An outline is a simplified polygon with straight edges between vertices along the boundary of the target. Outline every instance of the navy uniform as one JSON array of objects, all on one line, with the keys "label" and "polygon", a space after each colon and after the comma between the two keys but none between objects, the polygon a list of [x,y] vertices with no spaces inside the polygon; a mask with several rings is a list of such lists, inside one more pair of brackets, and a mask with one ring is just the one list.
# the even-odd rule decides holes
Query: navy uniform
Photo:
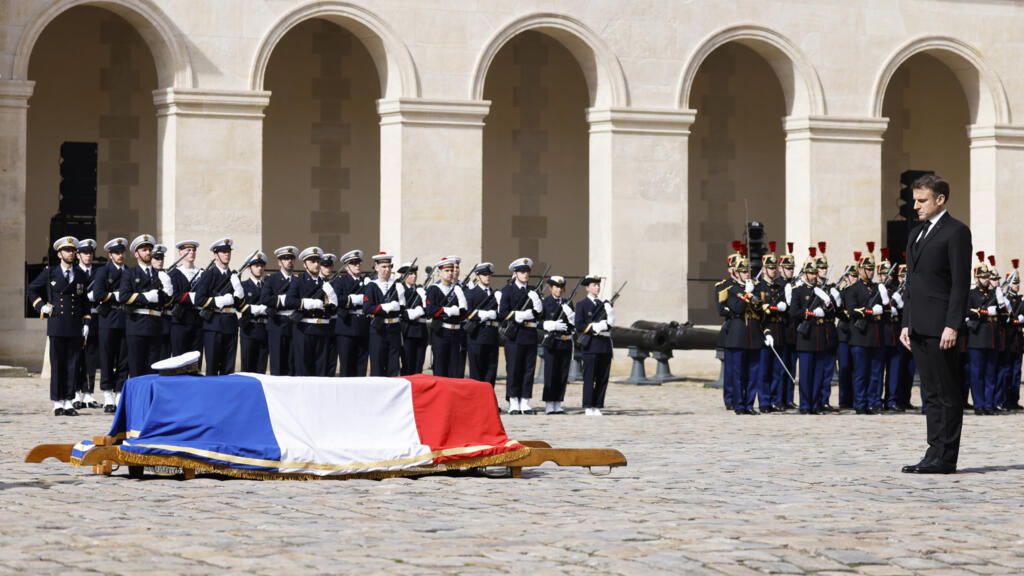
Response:
[{"label": "navy uniform", "polygon": [[[203,338],[206,361],[206,375],[221,375],[234,373],[238,336],[238,326],[237,307],[245,298],[243,289],[236,273],[215,259],[215,263],[204,271],[198,283],[195,293],[195,303],[200,312],[203,323]],[[214,242],[209,248],[215,255],[227,253],[229,263],[233,242],[230,238],[224,238]]]},{"label": "navy uniform", "polygon": [[[844,307],[839,307],[837,311],[837,358],[839,409],[853,409],[854,405],[852,356],[850,348],[850,337],[851,329],[850,316]],[[849,288],[857,281],[857,264],[860,260],[862,252],[854,251],[854,264],[847,267],[843,277],[837,289],[843,302],[847,302]]]},{"label": "navy uniform", "polygon": [[[731,285],[726,295],[725,304],[727,311],[725,346],[726,352],[726,362],[732,366],[730,372],[733,379],[734,409],[735,414],[756,415],[753,404],[757,387],[758,363],[765,336],[761,323],[761,301],[755,291],[756,287],[751,280],[742,281],[742,277]],[[736,272],[741,273],[749,273],[749,262],[744,256],[736,263]]]},{"label": "navy uniform", "polygon": [[160,356],[163,336],[163,310],[173,292],[168,274],[157,271],[151,264],[151,260],[146,262],[140,251],[148,247],[151,251],[155,244],[155,239],[151,235],[143,234],[132,240],[131,249],[138,262],[137,266],[127,268],[122,272],[119,290],[125,307],[125,318],[129,368],[130,376],[135,377],[152,373],[151,365],[160,360]]},{"label": "navy uniform", "polygon": [[988,285],[989,279],[989,270],[983,259],[983,252],[978,252],[981,263],[974,272],[977,283],[968,293],[967,333],[967,347],[971,388],[975,413],[979,415],[987,415],[994,414],[994,402],[996,378],[996,335],[995,324],[998,320],[997,298]]},{"label": "navy uniform", "polygon": [[[516,279],[501,289],[502,294],[498,314],[499,320],[506,326],[505,339],[505,355],[507,367],[506,386],[506,394],[510,405],[509,414],[532,414],[533,410],[529,405],[532,393],[538,341],[537,322],[543,312],[543,307],[539,293],[527,284]],[[509,268],[513,273],[531,271],[533,263],[530,258],[519,258],[510,263]],[[514,337],[509,337],[509,329],[515,332]]]},{"label": "navy uniform", "polygon": [[[195,305],[195,292],[203,270],[193,267],[187,268],[179,266],[169,272],[174,290],[173,301],[171,308],[171,354],[177,356],[190,351],[199,351],[201,359],[203,344],[203,322]],[[180,251],[188,249],[198,250],[199,242],[191,240],[184,240],[176,244],[176,248]]]},{"label": "navy uniform", "polygon": [[327,356],[327,342],[331,335],[329,321],[338,305],[337,295],[331,286],[319,274],[319,262],[323,254],[321,248],[313,246],[300,252],[299,259],[305,268],[291,282],[285,298],[285,308],[297,311],[298,321],[293,332],[294,344],[293,348],[296,376],[321,376],[326,372]]},{"label": "navy uniform", "polygon": [[[86,323],[89,327],[84,346],[75,385],[75,399],[72,404],[73,408],[80,409],[101,407],[94,397],[96,373],[99,365],[99,330],[98,326],[99,318],[98,310],[90,299],[89,319]],[[97,245],[95,239],[85,239],[78,242],[77,248],[79,256],[78,266],[85,275],[87,296],[94,290],[93,282],[96,270],[90,257],[88,266],[83,259],[85,255],[93,256]]]},{"label": "navy uniform", "polygon": [[[716,348],[724,353],[725,347],[727,317],[729,313],[726,304],[728,291],[735,282],[735,265],[742,257],[739,251],[742,246],[742,242],[733,240],[732,245],[734,252],[727,257],[727,277],[716,283],[714,288],[717,299],[717,311],[723,322],[719,331]],[[729,363],[723,361],[722,367],[723,393],[723,400],[726,410],[734,410],[734,391],[733,386],[734,380],[731,374],[731,367]]]},{"label": "navy uniform", "polygon": [[[789,312],[791,320],[796,324],[796,338],[795,349],[798,357],[799,369],[799,386],[800,390],[799,407],[801,414],[824,414],[820,388],[824,380],[822,375],[827,357],[825,353],[831,345],[829,339],[831,334],[826,325],[834,318],[835,312],[830,295],[817,285],[818,278],[815,261],[811,259],[803,267],[804,278],[792,290]],[[807,284],[809,276],[811,283]]]},{"label": "navy uniform", "polygon": [[291,312],[285,306],[286,295],[293,277],[291,269],[298,252],[297,248],[291,245],[277,248],[274,252],[280,269],[267,276],[261,287],[260,302],[265,308],[270,374],[280,376],[290,376],[295,374],[292,351],[293,332],[294,328],[290,318]]},{"label": "navy uniform", "polygon": [[[766,273],[754,288],[761,306],[762,326],[765,336],[766,346],[762,348],[759,357],[758,405],[761,412],[785,411],[782,397],[783,385],[786,378],[785,371],[776,356],[785,339],[785,330],[788,305],[785,301],[784,286],[777,282],[778,276],[769,280]],[[778,260],[773,252],[762,256],[762,270],[778,270]],[[774,251],[775,242],[770,242],[770,249]]]},{"label": "navy uniform", "polygon": [[267,320],[268,306],[261,304],[263,285],[263,273],[257,276],[253,272],[253,265],[266,265],[266,255],[259,249],[249,261],[251,277],[241,282],[244,295],[244,301],[240,306],[241,315],[239,324],[240,340],[240,362],[242,371],[261,374],[265,374],[267,369],[269,352],[268,343]]},{"label": "navy uniform", "polygon": [[1004,408],[1013,411],[1019,411],[1024,409],[1020,404],[1022,354],[1024,354],[1024,335],[1022,335],[1022,325],[1024,325],[1024,309],[1020,292],[1019,259],[1012,259],[1014,274],[1007,295],[1010,305],[1010,313],[1007,322],[1007,346],[1011,359],[1010,377],[1005,394]]},{"label": "navy uniform", "polygon": [[989,258],[991,266],[990,273],[990,285],[997,295],[997,312],[998,318],[993,327],[996,333],[996,383],[993,395],[993,412],[1005,411],[1006,391],[1009,386],[1010,373],[1012,369],[1012,363],[1010,355],[1010,333],[1008,324],[1011,311],[1010,302],[1000,284],[1004,280],[997,271],[994,256],[990,255]]},{"label": "navy uniform", "polygon": [[[788,315],[788,308],[791,304],[791,291],[794,284],[795,258],[793,254],[793,242],[787,242],[787,248],[788,252],[779,258],[780,275],[777,281],[783,289],[784,299],[787,306],[787,316],[784,323],[784,342],[780,354],[790,375],[796,375],[796,325]],[[780,388],[782,405],[787,409],[793,409],[797,407],[794,401],[794,392],[795,384],[787,375],[783,375],[784,379]]]},{"label": "navy uniform", "polygon": [[[465,378],[468,353],[468,337],[464,328],[458,334],[460,338],[460,342],[458,348],[460,356],[451,371],[451,377],[458,378]],[[467,282],[460,282],[461,272],[461,258],[455,255],[451,255],[446,258],[455,262],[454,275],[454,281],[459,283],[463,295],[467,295],[472,286],[472,284],[467,277]]]},{"label": "navy uniform", "polygon": [[575,316],[575,326],[583,358],[583,379],[582,402],[586,415],[601,416],[601,410],[604,406],[613,352],[613,348],[610,333],[615,321],[614,311],[610,302],[599,300],[589,287],[595,285],[600,286],[601,280],[598,275],[588,275],[580,282],[588,291],[588,295],[577,303],[574,308]]},{"label": "navy uniform", "polygon": [[53,403],[53,415],[77,416],[77,410],[73,407],[74,389],[84,342],[83,338],[88,337],[89,303],[86,297],[86,276],[74,262],[74,255],[78,242],[76,238],[68,236],[54,242],[53,247],[59,254],[60,264],[46,267],[27,287],[27,298],[41,318],[47,318],[47,334],[50,344],[50,398]]},{"label": "navy uniform", "polygon": [[[125,314],[120,293],[121,276],[124,272],[123,258],[128,246],[128,241],[121,236],[107,242],[104,247],[108,254],[108,263],[97,270],[94,279],[91,301],[95,302],[99,315],[100,387],[104,394],[104,412],[115,413],[118,400],[128,375],[128,361],[127,342],[125,338]],[[116,259],[122,259],[121,265],[116,263]]]},{"label": "navy uniform", "polygon": [[455,273],[455,265],[459,258],[454,256],[446,256],[435,264],[435,269],[440,270],[442,280],[438,283],[432,284],[425,290],[426,300],[425,315],[431,319],[431,342],[433,358],[433,375],[445,377],[458,377],[465,370],[458,367],[462,360],[463,324],[468,308],[468,301]]},{"label": "navy uniform", "polygon": [[543,310],[541,317],[545,337],[542,341],[544,368],[544,386],[542,399],[545,403],[545,414],[564,414],[563,404],[567,385],[569,369],[573,352],[573,343],[571,327],[575,327],[575,313],[570,300],[564,295],[565,277],[555,275],[547,280],[549,286],[562,288],[563,292],[557,299],[552,293],[542,300]]},{"label": "navy uniform", "polygon": [[[338,376],[338,354],[337,339],[335,338],[337,317],[336,315],[332,315],[329,322],[330,336],[327,343],[327,351],[324,376]],[[332,253],[325,253],[321,259],[320,276],[327,282],[332,282],[335,276],[333,272],[333,269],[338,259],[336,255]]]},{"label": "navy uniform", "polygon": [[401,324],[403,335],[400,375],[409,375],[422,373],[430,334],[429,329],[430,319],[425,315],[426,290],[416,284],[416,275],[419,268],[412,263],[405,263],[398,269],[397,273],[402,282],[398,288],[403,291],[403,296],[406,306],[401,318]]},{"label": "navy uniform", "polygon": [[[400,372],[400,360],[402,347],[401,318],[406,307],[405,291],[399,289],[400,280],[394,275],[390,275],[386,280],[378,276],[364,286],[363,313],[370,319],[369,342],[370,376],[398,376]],[[391,255],[383,251],[373,256],[374,265],[390,265],[394,259]]]},{"label": "navy uniform", "polygon": [[[905,348],[899,340],[902,324],[902,312],[904,305],[903,297],[905,277],[905,265],[898,265],[897,272],[897,279],[900,283],[890,296],[890,316],[885,336],[887,351],[887,371],[886,375],[889,392],[886,398],[885,409],[896,412],[903,412],[910,408],[910,398],[913,376],[913,360],[912,353]],[[889,339],[893,338],[893,346],[889,348]]]},{"label": "navy uniform", "polygon": [[[369,320],[363,312],[363,301],[365,297],[365,282],[361,274],[354,274],[348,269],[333,280],[331,285],[338,298],[337,317],[335,329],[339,359],[339,375],[343,377],[366,376],[369,348]],[[361,250],[353,250],[341,256],[341,265],[358,267],[362,261],[363,254]]]},{"label": "navy uniform", "polygon": [[819,279],[817,284],[831,296],[830,306],[830,315],[824,325],[828,333],[827,338],[827,348],[824,354],[824,365],[821,375],[822,380],[819,386],[819,390],[822,395],[821,401],[822,411],[827,412],[835,412],[839,410],[830,405],[830,399],[832,387],[831,383],[836,371],[836,358],[838,350],[838,332],[836,321],[843,306],[841,296],[833,283],[828,282],[829,263],[825,254],[826,242],[818,242],[819,252],[816,263]]},{"label": "navy uniform", "polygon": [[854,372],[853,376],[854,406],[857,414],[877,414],[881,397],[885,356],[884,343],[884,330],[889,300],[884,285],[873,281],[875,262],[872,254],[863,255],[857,266],[861,270],[859,280],[848,288],[844,294],[844,307],[851,320],[850,336],[849,340]]},{"label": "navy uniform", "polygon": [[[493,263],[485,262],[475,267],[473,271],[478,280],[475,286],[466,292],[468,308],[467,320],[463,327],[466,334],[469,369],[469,378],[487,382],[495,387],[499,353],[499,340],[497,316],[502,292],[493,289],[490,285],[490,279],[493,275]],[[484,276],[488,279],[485,285],[481,280]]]},{"label": "navy uniform", "polygon": [[[163,308],[161,320],[162,326],[162,335],[160,351],[159,355],[161,359],[172,357],[171,335],[173,296],[173,280],[171,280],[171,292]],[[170,279],[169,273],[164,270],[167,247],[162,244],[157,244],[153,249],[152,263],[154,268],[159,271],[164,271]]]}]

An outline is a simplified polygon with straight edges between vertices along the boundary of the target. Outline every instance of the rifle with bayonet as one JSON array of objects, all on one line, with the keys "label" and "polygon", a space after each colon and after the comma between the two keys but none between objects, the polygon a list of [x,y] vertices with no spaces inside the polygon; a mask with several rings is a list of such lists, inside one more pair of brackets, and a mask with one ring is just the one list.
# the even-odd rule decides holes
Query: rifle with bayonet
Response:
[{"label": "rifle with bayonet", "polygon": [[[583,332],[577,335],[577,343],[584,351],[589,345],[593,336],[590,332],[589,328]],[[607,319],[607,309],[604,302],[597,301],[602,304],[591,318],[591,324]],[[628,283],[626,280],[607,303],[609,305],[614,306],[622,291]]]},{"label": "rifle with bayonet", "polygon": [[[531,289],[527,286],[526,291],[517,306],[513,307],[511,312],[503,319],[499,327],[499,333],[508,341],[515,340],[521,325],[513,320],[516,311],[525,311],[527,306],[530,302],[529,296]],[[543,283],[550,271],[550,265],[548,265],[533,291],[537,292],[539,297]]]},{"label": "rifle with bayonet", "polygon": [[[381,304],[387,303],[391,301],[393,297],[396,297],[397,286],[402,280],[396,275],[394,280],[384,295]],[[371,326],[379,332],[383,331],[385,324],[385,316],[376,314],[374,314],[371,320]],[[417,261],[418,257],[413,259],[409,267],[414,267]]]},{"label": "rifle with bayonet", "polygon": [[[424,268],[426,277],[422,285],[415,283],[411,289],[405,288],[413,293],[410,301],[407,296],[406,310],[413,309],[423,304],[423,300],[420,296],[419,289],[425,289],[429,284],[433,277],[434,267],[429,265]],[[408,320],[401,322],[402,332],[403,336],[407,335],[410,324],[415,321]],[[402,281],[404,284],[404,278],[408,273],[402,275]]]},{"label": "rifle with bayonet", "polygon": [[[558,318],[557,316],[556,321],[564,321],[567,326],[566,334],[569,335],[574,331],[574,327],[573,323],[569,322],[564,308],[560,308]],[[551,332],[545,332],[544,338],[542,339],[541,346],[545,348],[551,348],[554,343],[554,334]],[[568,298],[563,305],[563,306],[567,305],[572,306],[573,299],[584,277],[581,275]]]},{"label": "rifle with bayonet", "polygon": [[[882,290],[887,290],[892,278],[898,267],[899,266],[890,266],[889,270],[885,279],[876,286],[876,292],[864,307],[865,310],[873,308],[877,301],[881,296]],[[866,327],[867,323],[867,319],[862,317],[854,322],[854,326],[860,331],[863,331]]]},{"label": "rifle with bayonet", "polygon": [[[979,307],[979,311],[990,307],[997,304],[998,295],[1001,293],[1006,294],[1003,290],[1004,287],[1012,283],[1013,279],[1016,278],[1017,270],[1013,270],[1015,271],[1003,281],[999,286],[992,290],[992,292],[983,304]],[[976,330],[980,324],[979,319],[969,319],[965,322],[967,326],[971,331]]]},{"label": "rifle with bayonet", "polygon": [[[226,289],[231,287],[231,279],[236,275],[238,275],[246,269],[251,261],[259,251],[255,250],[243,263],[242,266],[234,270],[229,270],[227,274],[221,279],[217,287],[212,290],[209,297],[212,298],[227,294]],[[205,321],[212,319],[214,312],[213,308],[208,306],[200,308],[199,313],[200,317]],[[238,305],[238,299],[236,296],[234,304]]]},{"label": "rifle with bayonet", "polygon": [[469,313],[463,328],[470,337],[475,337],[481,323],[479,316],[479,311],[494,310],[488,307],[493,300],[497,304],[496,295],[498,291],[492,288],[490,294],[482,301],[475,306]]},{"label": "rifle with bayonet", "polygon": [[[206,267],[198,270],[189,282],[189,286],[185,291],[185,298],[189,292],[194,293],[203,274],[207,270],[214,265],[216,259],[214,257]],[[171,310],[172,319],[176,322],[180,323],[184,323],[184,317],[189,307],[183,305],[183,301],[175,302]]]}]

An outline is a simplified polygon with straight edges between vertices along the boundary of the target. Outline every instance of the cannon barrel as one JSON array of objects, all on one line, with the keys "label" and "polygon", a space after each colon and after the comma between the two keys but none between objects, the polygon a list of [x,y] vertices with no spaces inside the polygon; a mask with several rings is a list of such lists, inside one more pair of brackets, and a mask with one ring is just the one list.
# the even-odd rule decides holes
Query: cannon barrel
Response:
[{"label": "cannon barrel", "polygon": [[718,330],[694,327],[691,323],[667,322],[656,322],[644,320],[639,320],[632,323],[632,328],[639,330],[649,330],[664,333],[666,339],[667,347],[673,349],[689,349],[712,350],[716,349],[719,332]]},{"label": "cannon barrel", "polygon": [[668,338],[665,332],[650,330],[643,330],[613,326],[610,333],[614,348],[629,348],[634,347],[645,350],[663,350],[669,348]]}]

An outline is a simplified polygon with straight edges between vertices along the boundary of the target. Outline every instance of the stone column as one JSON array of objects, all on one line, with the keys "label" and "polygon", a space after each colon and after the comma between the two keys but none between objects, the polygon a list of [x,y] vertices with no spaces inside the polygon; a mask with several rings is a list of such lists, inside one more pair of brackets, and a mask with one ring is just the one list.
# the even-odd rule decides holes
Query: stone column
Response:
[{"label": "stone column", "polygon": [[[795,242],[795,253],[798,267],[808,256],[807,247],[819,241],[827,241],[829,260],[833,266],[832,280],[836,281],[840,273],[838,267],[852,259],[853,250],[865,250],[865,241],[878,241],[882,238],[881,188],[882,136],[889,120],[884,118],[813,116],[793,116],[783,119],[786,138],[786,216],[787,239],[782,239]],[[880,253],[876,247],[876,259]]]},{"label": "stone column", "polygon": [[[0,81],[0,243],[8,257],[13,257],[14,269],[0,276],[0,362],[32,366],[38,363],[45,336],[45,324],[38,320],[24,319],[25,286],[22,272],[26,246],[25,241],[28,101],[33,92],[34,81]],[[24,333],[25,329],[36,329],[40,332]]]},{"label": "stone column", "polygon": [[[200,259],[212,241],[227,236],[234,240],[239,252],[235,265],[257,248],[261,248],[262,230],[262,131],[263,111],[269,102],[269,92],[242,91],[187,90],[170,88],[153,92],[158,120],[157,238],[171,248],[178,240],[193,239],[201,242]],[[199,260],[197,264],[203,267],[207,261]]]},{"label": "stone column", "polygon": [[482,211],[483,121],[489,110],[490,101],[438,100],[403,98],[378,101],[378,109],[381,117],[380,246],[396,254],[405,262],[418,256],[421,268],[448,254],[459,254],[469,267],[482,259]]},{"label": "stone column", "polygon": [[1024,177],[1024,125],[995,124],[991,125],[974,125],[967,127],[970,141],[970,169],[971,221],[969,225],[972,231],[974,250],[995,251],[999,270],[1005,272],[1009,270],[1011,258],[1024,256],[1024,239],[1020,232],[1024,219],[1024,195],[1019,184]]},{"label": "stone column", "polygon": [[617,324],[625,326],[638,319],[684,321],[687,315],[687,163],[689,128],[695,119],[695,110],[616,108],[590,108],[589,177],[589,271],[607,278],[602,288],[607,298],[625,281],[629,282],[618,307]]}]

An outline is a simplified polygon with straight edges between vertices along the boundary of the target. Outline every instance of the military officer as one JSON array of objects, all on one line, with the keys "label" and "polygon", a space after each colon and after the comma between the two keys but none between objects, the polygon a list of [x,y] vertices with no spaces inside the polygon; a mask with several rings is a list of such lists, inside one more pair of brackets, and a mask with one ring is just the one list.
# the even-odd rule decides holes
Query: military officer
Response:
[{"label": "military officer", "polygon": [[128,375],[128,361],[127,342],[125,336],[125,314],[119,289],[124,269],[125,253],[128,247],[128,241],[121,236],[107,242],[103,247],[108,255],[108,262],[96,271],[90,301],[95,302],[99,315],[99,336],[101,389],[104,393],[104,413],[115,413],[121,392]]},{"label": "military officer", "polygon": [[[468,352],[468,337],[465,328],[458,333],[460,340],[458,349],[460,354],[459,358],[454,365],[454,369],[450,369],[451,377],[460,378],[465,378]],[[462,278],[461,271],[461,258],[456,255],[449,255],[448,258],[455,263],[453,274],[464,295],[468,295],[469,290],[473,287],[473,283],[468,274],[464,280],[458,280]]]},{"label": "military officer", "polygon": [[245,298],[240,307],[242,314],[239,321],[240,343],[240,360],[242,372],[266,373],[269,353],[267,325],[268,307],[261,303],[266,261],[266,254],[259,249],[249,261],[249,278],[241,282]]},{"label": "military officer", "polygon": [[[1004,406],[1006,391],[1009,386],[1011,363],[1009,347],[1009,340],[1008,321],[1012,311],[1010,301],[1007,297],[1002,285],[1004,279],[997,270],[995,255],[989,255],[990,269],[989,275],[991,288],[995,292],[998,318],[993,324],[996,344],[996,383],[993,398],[993,411],[998,412],[1005,412]],[[1008,275],[1005,280],[1010,280]]]},{"label": "military officer", "polygon": [[58,253],[59,263],[54,266],[47,266],[27,287],[27,297],[40,318],[47,318],[47,334],[50,344],[50,398],[53,403],[53,416],[74,416],[78,414],[72,403],[75,395],[74,388],[84,341],[88,337],[89,303],[86,297],[86,277],[82,270],[74,264],[78,240],[70,235],[54,241],[53,248]]},{"label": "military officer", "polygon": [[1007,297],[1010,303],[1010,314],[1007,322],[1007,345],[1011,358],[1010,376],[1004,402],[1004,408],[1013,411],[1024,410],[1020,403],[1022,354],[1024,354],[1024,336],[1022,336],[1022,324],[1024,324],[1024,311],[1020,289],[1019,259],[1012,259],[1013,270],[1007,293]]},{"label": "military officer", "polygon": [[751,281],[749,262],[744,254],[736,264],[737,282],[733,283],[727,291],[725,301],[726,315],[726,363],[731,365],[730,374],[733,379],[734,409],[735,414],[757,415],[753,405],[756,388],[757,363],[766,335],[761,326],[761,303],[755,290],[755,284]]},{"label": "military officer", "polygon": [[397,272],[402,281],[399,287],[403,291],[406,304],[402,317],[403,343],[401,359],[401,375],[409,375],[422,373],[425,360],[426,350],[429,340],[429,319],[425,314],[425,289],[417,285],[418,267],[411,262],[407,262],[400,266]]},{"label": "military officer", "polygon": [[450,377],[459,377],[460,370],[458,365],[462,357],[463,323],[468,307],[468,301],[456,275],[456,263],[462,260],[456,256],[445,256],[435,264],[435,269],[439,271],[440,282],[429,286],[425,289],[426,302],[425,313],[431,320],[431,342],[433,358],[433,372],[435,376]]},{"label": "military officer", "polygon": [[875,272],[875,261],[873,255],[869,253],[863,256],[858,263],[858,281],[854,283],[845,291],[844,306],[851,319],[850,340],[850,349],[853,365],[854,408],[857,414],[878,414],[877,405],[880,401],[885,357],[883,333],[883,323],[886,317],[886,310],[889,300],[884,284],[874,282]]},{"label": "military officer", "polygon": [[[162,333],[159,357],[163,359],[172,357],[171,335],[172,317],[171,307],[173,304],[173,280],[171,280],[171,286],[172,290],[165,303],[161,311],[161,319]],[[152,265],[158,274],[162,271],[170,278],[169,274],[165,269],[165,260],[167,248],[164,244],[157,244],[153,247],[152,258]]]},{"label": "military officer", "polygon": [[542,398],[545,403],[545,414],[565,414],[562,404],[564,400],[573,350],[572,332],[569,327],[575,327],[575,312],[570,301],[566,298],[565,289],[566,281],[563,276],[556,275],[550,277],[547,281],[550,293],[543,301],[542,326],[546,334],[542,342],[544,365],[544,385]]},{"label": "military officer", "polygon": [[[723,323],[720,328],[717,344],[717,348],[724,351],[725,347],[727,317],[729,313],[726,306],[726,296],[730,287],[737,281],[735,269],[736,263],[743,257],[740,253],[743,243],[735,239],[732,243],[733,252],[727,256],[727,273],[726,278],[716,283],[715,292],[718,298],[717,305],[718,313],[723,319]],[[726,410],[734,410],[734,400],[733,379],[731,373],[731,367],[728,362],[723,362],[723,399]]]},{"label": "military officer", "polygon": [[277,376],[295,375],[292,352],[293,327],[290,317],[291,311],[285,307],[286,294],[292,280],[294,263],[299,251],[296,247],[288,245],[279,248],[274,251],[278,266],[278,270],[267,277],[261,288],[260,304],[266,307],[267,319],[267,332],[270,373]]},{"label": "military officer", "polygon": [[469,311],[465,325],[467,340],[469,367],[469,377],[474,380],[485,381],[495,386],[499,352],[499,340],[497,315],[502,292],[493,290],[491,283],[494,269],[492,263],[486,261],[476,266],[473,271],[476,279],[475,285],[466,294]]},{"label": "military officer", "polygon": [[967,345],[969,361],[969,370],[974,409],[976,415],[991,415],[996,413],[994,403],[996,379],[996,335],[995,324],[998,320],[997,298],[990,286],[989,270],[984,260],[984,251],[977,252],[980,264],[974,270],[976,284],[969,292],[967,322],[968,332]]},{"label": "military officer", "polygon": [[[897,265],[896,277],[898,282],[897,288],[890,294],[890,317],[887,323],[885,338],[886,339],[887,367],[886,376],[889,393],[886,399],[886,409],[895,412],[904,412],[910,408],[910,396],[913,376],[912,355],[899,341],[899,332],[901,328],[901,318],[904,305],[903,295],[905,288],[905,265]],[[895,344],[891,349],[888,344],[891,337],[895,338]]]},{"label": "military officer", "polygon": [[[849,315],[844,307],[839,307],[837,311],[837,358],[839,409],[854,409],[853,374],[852,356],[850,350],[850,338],[851,328]],[[842,301],[846,302],[848,289],[858,281],[858,264],[862,256],[862,251],[854,251],[853,264],[846,267],[843,277],[837,287]]]},{"label": "military officer", "polygon": [[[779,258],[779,266],[780,274],[778,280],[783,289],[788,311],[790,304],[791,291],[794,283],[795,267],[795,257],[793,253],[794,242],[787,242],[787,253]],[[783,348],[780,352],[790,375],[796,375],[796,354],[795,350],[796,338],[796,325],[787,314],[784,325],[784,341]],[[795,383],[785,375],[780,398],[783,406],[787,409],[793,409],[797,407],[794,401],[794,389]]]},{"label": "military officer", "polygon": [[833,301],[830,294],[818,286],[819,278],[814,251],[814,247],[810,247],[811,256],[802,268],[802,283],[792,289],[789,310],[791,319],[797,326],[797,335],[795,348],[799,364],[799,409],[801,414],[823,414],[822,394],[820,388],[823,382],[825,352],[830,344],[828,340],[830,333],[825,325],[834,315]]},{"label": "military officer", "polygon": [[313,246],[302,251],[298,256],[305,269],[292,280],[286,295],[285,307],[299,312],[300,317],[293,333],[296,375],[301,376],[321,376],[326,372],[327,350],[327,340],[331,337],[329,321],[338,306],[338,297],[333,287],[320,276],[319,267],[323,252],[319,247]]},{"label": "military officer", "polygon": [[783,286],[777,282],[778,276],[778,260],[774,253],[776,242],[769,242],[770,252],[762,257],[762,278],[754,288],[761,306],[762,326],[765,336],[765,346],[760,350],[759,367],[759,381],[754,384],[758,391],[760,411],[766,413],[786,410],[782,397],[782,390],[786,377],[785,372],[775,355],[785,339],[785,320],[788,316]]},{"label": "military officer", "polygon": [[583,384],[582,403],[586,416],[602,416],[612,357],[612,344],[610,332],[615,323],[614,310],[610,302],[600,300],[601,280],[600,276],[592,274],[584,277],[582,283],[588,294],[574,306],[576,331],[583,358]]},{"label": "military officer", "polygon": [[370,318],[369,343],[369,354],[371,370],[371,376],[398,376],[400,372],[400,360],[402,347],[401,318],[406,307],[405,291],[399,289],[400,279],[392,276],[393,256],[384,250],[372,257],[374,264],[375,278],[365,285],[363,306],[364,314]]},{"label": "military officer", "polygon": [[246,297],[237,273],[229,269],[234,242],[229,238],[222,238],[212,243],[210,249],[214,256],[214,263],[204,271],[198,283],[195,293],[195,302],[203,321],[203,334],[207,375],[221,375],[234,373],[238,338],[238,326],[237,307]]},{"label": "military officer", "polygon": [[[89,328],[83,351],[75,387],[75,399],[72,404],[76,409],[101,407],[93,395],[95,391],[95,381],[99,358],[99,330],[98,326],[99,318],[98,310],[90,300],[89,319],[87,323]],[[78,241],[78,266],[85,275],[86,283],[86,293],[92,292],[95,273],[93,265],[93,260],[97,244],[95,240],[90,238]]]},{"label": "military officer", "polygon": [[827,337],[828,344],[823,358],[824,366],[821,376],[822,380],[819,390],[823,396],[821,402],[823,412],[837,412],[839,409],[830,406],[831,384],[836,368],[836,358],[838,346],[838,331],[836,325],[836,320],[842,305],[841,296],[835,286],[829,280],[830,266],[825,252],[827,245],[825,241],[818,241],[818,254],[816,265],[819,278],[819,284],[832,298],[832,315],[824,325],[828,332]]},{"label": "military officer", "polygon": [[199,243],[193,240],[184,240],[177,243],[176,247],[180,260],[178,266],[169,272],[174,290],[171,312],[171,354],[177,356],[192,351],[203,351],[203,342],[202,321],[195,303],[195,293],[202,271],[194,265]]},{"label": "military officer", "polygon": [[126,268],[122,274],[119,290],[125,306],[126,320],[126,335],[130,376],[135,377],[152,373],[151,365],[160,360],[163,334],[162,312],[173,291],[169,277],[164,273],[159,273],[152,265],[152,254],[155,243],[154,237],[147,234],[141,234],[132,241],[130,248],[137,262],[137,266]]},{"label": "military officer", "polygon": [[369,320],[362,309],[365,296],[365,281],[361,272],[361,264],[364,253],[360,250],[352,250],[342,256],[340,261],[345,270],[331,284],[338,298],[337,318],[335,332],[340,363],[340,377],[366,376],[367,366],[369,347]]},{"label": "military officer", "polygon": [[537,329],[537,320],[543,315],[543,306],[539,293],[528,284],[533,263],[531,259],[523,257],[510,262],[509,269],[514,274],[514,281],[503,287],[498,314],[498,318],[506,326],[505,339],[505,354],[507,366],[506,392],[509,403],[509,414],[534,414],[528,402],[532,397],[532,392],[538,340]]},{"label": "military officer", "polygon": [[[329,322],[330,336],[327,343],[327,357],[325,363],[325,376],[338,376],[338,354],[337,339],[335,338],[337,315],[332,315]],[[337,256],[332,253],[325,253],[321,260],[320,272],[323,279],[329,283],[335,279],[334,268],[338,260]]]}]

